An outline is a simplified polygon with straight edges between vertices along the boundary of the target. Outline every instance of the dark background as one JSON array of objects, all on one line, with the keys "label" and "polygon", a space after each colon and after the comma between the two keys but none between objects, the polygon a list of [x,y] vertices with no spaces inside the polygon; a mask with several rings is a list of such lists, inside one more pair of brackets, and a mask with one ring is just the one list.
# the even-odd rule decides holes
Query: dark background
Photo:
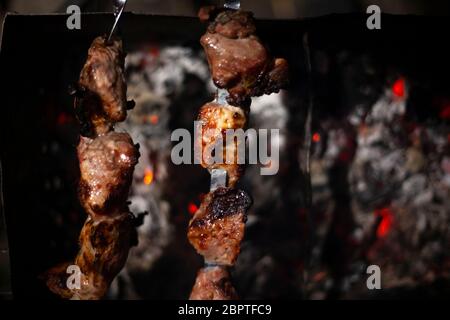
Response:
[{"label": "dark background", "polygon": [[[4,205],[8,227],[12,272],[12,290],[17,298],[52,297],[37,277],[47,268],[73,256],[76,251],[76,239],[84,219],[76,198],[77,165],[75,151],[78,129],[75,121],[63,127],[58,125],[58,114],[62,111],[71,115],[71,101],[66,88],[76,80],[91,40],[109,27],[111,15],[83,16],[83,30],[74,32],[67,32],[64,16],[11,16],[7,20],[0,59],[1,120],[0,131],[0,145],[3,174]],[[360,102],[373,103],[382,90],[385,79],[393,68],[416,83],[417,94],[411,103],[414,117],[433,118],[432,111],[420,109],[420,105],[429,105],[435,96],[450,96],[450,62],[446,36],[450,32],[447,18],[392,16],[382,16],[382,30],[372,32],[365,28],[365,14],[354,14],[300,21],[259,21],[259,32],[275,54],[285,56],[291,63],[292,82],[288,92],[289,120],[288,128],[292,145],[288,155],[288,170],[280,173],[279,181],[283,192],[277,205],[262,210],[270,222],[275,215],[274,224],[248,230],[247,239],[263,251],[275,252],[275,258],[280,267],[265,290],[258,293],[257,298],[304,298],[302,273],[310,255],[308,217],[302,216],[300,209],[307,206],[306,180],[296,157],[301,147],[308,90],[314,94],[316,106],[316,122],[331,115],[339,118],[349,106]],[[171,185],[179,187],[169,189],[166,195],[174,203],[172,215],[179,243],[142,283],[147,298],[182,298],[187,296],[201,261],[185,241],[185,227],[189,217],[174,209],[187,206],[176,194],[192,194],[208,185],[196,186],[185,182],[185,176],[173,173]],[[194,18],[152,17],[127,14],[122,22],[121,32],[129,48],[148,40],[182,44],[199,50],[198,41],[204,27]],[[243,1],[243,8],[254,11],[258,17],[281,18],[307,17],[336,12],[364,11],[366,1],[332,1],[331,5],[320,1]],[[177,15],[194,16],[201,2],[175,1],[130,1],[128,10]],[[371,2],[380,4],[384,12],[440,15],[449,12],[447,1],[431,6],[428,1]],[[345,50],[355,57],[370,54],[377,72],[373,77],[367,77],[361,69],[347,83],[342,80],[348,69],[332,58]],[[308,84],[302,35],[307,31],[313,58],[318,51],[329,56],[335,67],[327,74],[313,73],[313,83]],[[2,7],[20,12],[61,12],[67,5],[62,1],[7,1]],[[235,283],[243,298],[254,297],[252,278],[245,277],[245,271],[235,276]],[[43,190],[43,181],[55,171],[62,172],[62,186],[57,193]],[[103,1],[80,2],[83,11],[107,11],[110,3]],[[339,253],[344,252],[337,241],[326,263],[339,270],[338,261],[346,261]],[[60,150],[54,156],[42,153],[42,144],[57,139]],[[360,81],[371,81],[372,95],[362,95],[355,90]],[[173,114],[173,125],[187,122]],[[402,294],[401,290],[386,292],[386,297]],[[333,292],[328,298],[343,297],[340,293]],[[183,258],[194,263],[183,267]],[[58,217],[64,212],[63,221]]]}]

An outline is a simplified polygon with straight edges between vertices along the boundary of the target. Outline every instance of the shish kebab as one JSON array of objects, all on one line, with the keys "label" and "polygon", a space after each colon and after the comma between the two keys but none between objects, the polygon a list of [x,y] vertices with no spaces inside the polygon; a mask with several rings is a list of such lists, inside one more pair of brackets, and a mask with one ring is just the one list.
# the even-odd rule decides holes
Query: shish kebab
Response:
[{"label": "shish kebab", "polygon": [[[77,148],[80,171],[80,179],[78,189],[80,203],[88,215],[79,238],[80,249],[73,263],[64,263],[49,270],[46,275],[47,285],[51,291],[67,299],[94,300],[103,298],[107,292],[109,285],[125,264],[130,247],[137,244],[136,219],[129,209],[127,199],[134,169],[139,157],[139,145],[135,145],[128,133],[114,132],[115,123],[124,121],[128,110],[134,106],[133,102],[125,100],[127,89],[124,74],[124,54],[121,40],[113,37],[114,30],[126,1],[121,1],[120,6],[115,11],[116,20],[109,37],[97,37],[89,48],[87,60],[81,72],[78,84],[75,90],[75,110],[80,123],[80,139]],[[68,288],[66,281],[68,277],[66,270],[70,264],[76,265],[81,271],[80,288]]]},{"label": "shish kebab", "polygon": [[[205,51],[214,83],[218,88],[215,101],[207,103],[200,109],[198,117],[202,127],[202,132],[213,132],[213,134],[203,135],[195,142],[202,145],[203,150],[212,150],[211,146],[221,139],[225,141],[225,130],[230,129],[245,129],[248,124],[248,119],[252,97],[277,92],[288,84],[288,65],[286,60],[281,58],[272,58],[256,34],[256,28],[252,13],[240,11],[240,1],[227,1],[225,8],[203,7],[199,13],[200,20],[210,22],[207,31],[201,38],[201,43]],[[209,154],[201,154],[202,166],[211,172],[211,184],[210,191],[189,223],[188,232],[188,239],[197,252],[204,257],[205,267],[199,271],[190,296],[190,300],[223,300],[238,299],[237,294],[231,282],[228,268],[234,265],[240,251],[240,244],[243,239],[247,212],[252,202],[250,197],[245,191],[234,188],[244,171],[244,166],[237,163],[238,140],[223,148],[223,160],[228,152],[234,153],[234,164],[209,164]]]}]

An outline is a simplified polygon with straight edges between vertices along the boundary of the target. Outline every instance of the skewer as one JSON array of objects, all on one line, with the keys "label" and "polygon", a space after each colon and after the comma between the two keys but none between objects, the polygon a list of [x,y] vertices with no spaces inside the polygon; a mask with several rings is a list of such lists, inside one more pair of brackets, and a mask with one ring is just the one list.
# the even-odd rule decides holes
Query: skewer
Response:
[{"label": "skewer", "polygon": [[[213,191],[220,187],[227,187],[227,172],[222,169],[212,169],[211,172],[211,182],[210,191]],[[228,90],[224,89],[220,89],[218,88],[216,92],[216,97],[215,102],[221,105],[227,105],[227,99],[229,95]],[[229,9],[240,10],[240,0],[226,0],[224,6],[225,8]]]},{"label": "skewer", "polygon": [[127,1],[128,0],[114,0],[114,12],[115,20],[112,28],[109,34],[107,41],[109,43],[115,31],[119,20],[126,5]]},{"label": "skewer", "polygon": [[239,10],[240,8],[240,1],[238,0],[226,0],[224,6],[225,8],[230,9]]},{"label": "skewer", "polygon": [[[213,191],[220,187],[227,187],[227,172],[222,169],[212,169],[211,172],[211,182],[210,191]],[[227,105],[227,99],[229,95],[228,91],[225,89],[220,89],[218,88],[216,92],[216,97],[215,102],[221,105]],[[226,0],[224,6],[225,8],[230,9],[239,10],[240,6],[240,0]]]},{"label": "skewer", "polygon": [[[80,300],[100,300],[106,295],[111,283],[124,266],[130,249],[137,242],[136,226],[137,220],[129,209],[128,195],[132,180],[134,169],[140,155],[137,147],[127,132],[114,132],[114,125],[125,120],[129,107],[126,97],[127,88],[124,76],[124,55],[122,41],[113,39],[107,44],[105,37],[101,36],[94,39],[90,47],[87,59],[80,73],[77,87],[83,90],[75,99],[74,105],[80,125],[80,137],[77,147],[80,177],[78,183],[78,196],[81,207],[88,216],[80,232],[78,253],[72,260],[58,265],[50,269],[42,276],[51,291],[65,299]],[[67,270],[74,267],[78,270],[75,283],[70,282]],[[111,72],[117,76],[111,77]]]},{"label": "skewer", "polygon": [[[203,280],[207,279],[213,283],[216,281],[220,281],[223,292],[219,299],[236,299],[237,297],[236,293],[229,280],[228,266],[216,262],[205,260],[204,265],[197,277],[198,280],[202,272],[205,277]],[[210,172],[211,177],[210,186],[210,194],[220,188],[224,188],[228,187],[227,172],[225,169],[211,169]],[[229,93],[227,89],[217,88],[214,102],[219,105],[225,108],[229,106],[227,99],[229,97]],[[238,10],[240,7],[240,1],[225,1],[224,7],[228,9]],[[196,289],[197,279],[191,294],[191,298],[197,294],[199,294],[198,290],[202,291],[201,286]],[[212,297],[208,297],[209,300]]]},{"label": "skewer", "polygon": [[[220,187],[226,187],[227,185],[227,174],[226,170],[222,169],[212,169],[210,173],[211,175],[211,180],[210,191],[214,191]],[[221,105],[227,105],[227,101],[226,100],[228,96],[229,95],[227,90],[225,89],[217,89],[215,102]]]},{"label": "skewer", "polygon": [[217,89],[216,93],[216,97],[215,102],[222,105],[227,105],[227,99],[229,95],[228,91],[225,89]]},{"label": "skewer", "polygon": [[225,170],[221,169],[212,169],[211,172],[211,180],[210,191],[213,191],[219,188],[220,187],[226,187],[227,183],[227,173]]},{"label": "skewer", "polygon": [[[227,129],[242,130],[248,125],[251,97],[276,92],[285,86],[288,73],[286,59],[271,57],[256,35],[255,24],[251,13],[238,10],[240,6],[240,1],[226,1],[224,9],[218,10],[213,7],[203,7],[199,13],[200,20],[211,23],[200,41],[207,55],[212,76],[217,89],[214,101],[207,103],[200,108],[198,119],[203,122],[202,127],[213,130],[213,136],[203,136],[197,142],[208,148],[215,147],[216,143],[223,143]],[[231,163],[214,163],[215,154],[206,154],[206,159],[202,159],[202,166],[210,171],[211,177],[210,191],[205,197],[189,223],[188,232],[189,242],[204,259],[204,267],[199,271],[190,296],[192,300],[213,299],[227,300],[239,298],[231,282],[229,268],[235,265],[244,236],[247,214],[252,202],[251,197],[244,191],[236,188],[239,178],[243,175],[244,165],[235,160]],[[219,152],[236,154],[240,147],[239,142],[235,142]],[[250,34],[238,40],[227,34],[230,28],[235,32],[245,30]],[[242,54],[237,54],[236,51],[244,50],[247,58],[242,60]],[[227,51],[227,46],[236,46],[235,50]],[[236,77],[231,79],[226,76],[231,73]],[[253,51],[254,46],[260,50]],[[258,82],[254,76],[260,77]]]}]

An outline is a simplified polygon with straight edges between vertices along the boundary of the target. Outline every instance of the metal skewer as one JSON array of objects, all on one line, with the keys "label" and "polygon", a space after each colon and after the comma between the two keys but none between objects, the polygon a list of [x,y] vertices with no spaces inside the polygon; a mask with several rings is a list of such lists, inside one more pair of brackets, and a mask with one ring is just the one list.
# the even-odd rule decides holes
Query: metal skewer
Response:
[{"label": "metal skewer", "polygon": [[[212,169],[210,173],[211,175],[210,191],[214,191],[218,188],[227,186],[227,171],[223,169]],[[227,90],[218,88],[216,92],[216,96],[215,103],[222,105],[228,105],[227,100],[229,94]],[[229,9],[240,10],[240,0],[226,0],[224,6],[225,8]]]},{"label": "metal skewer", "polygon": [[227,174],[226,170],[220,169],[212,169],[210,174],[211,174],[210,192],[211,191],[213,191],[221,187],[226,187],[227,183]]},{"label": "metal skewer", "polygon": [[112,28],[108,37],[107,42],[111,42],[110,41],[115,31],[119,20],[126,5],[127,1],[128,0],[114,0],[114,12],[115,20]]},{"label": "metal skewer", "polygon": [[[227,171],[223,169],[212,169],[210,173],[211,174],[210,191],[213,191],[221,187],[226,187],[227,185]],[[228,91],[225,89],[217,89],[215,102],[218,104],[223,105],[227,105],[228,103],[227,104]]]},{"label": "metal skewer", "polygon": [[229,95],[227,89],[217,89],[216,93],[216,97],[215,102],[222,105],[227,105],[227,99]]},{"label": "metal skewer", "polygon": [[240,1],[238,0],[229,0],[225,1],[224,7],[230,9],[239,10],[240,8]]}]

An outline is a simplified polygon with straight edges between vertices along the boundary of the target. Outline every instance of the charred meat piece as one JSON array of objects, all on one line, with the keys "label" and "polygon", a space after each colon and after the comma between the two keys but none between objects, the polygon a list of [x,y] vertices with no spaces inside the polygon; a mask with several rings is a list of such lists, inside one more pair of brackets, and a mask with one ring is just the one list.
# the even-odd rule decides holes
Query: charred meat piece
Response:
[{"label": "charred meat piece", "polygon": [[120,40],[114,40],[107,42],[104,37],[97,37],[93,42],[89,50],[87,60],[81,72],[78,85],[79,87],[81,99],[76,99],[76,109],[81,122],[85,129],[93,134],[102,134],[111,130],[114,123],[125,120],[127,107],[126,92],[126,84],[124,76],[124,61],[125,57]]},{"label": "charred meat piece", "polygon": [[103,37],[95,38],[89,50],[88,57],[81,74],[75,98],[76,111],[81,125],[81,136],[77,149],[80,171],[80,178],[78,192],[81,205],[89,215],[80,234],[80,250],[73,264],[81,270],[80,288],[68,288],[66,268],[70,264],[63,264],[51,269],[45,274],[47,285],[50,290],[64,298],[89,300],[102,298],[106,293],[112,280],[124,266],[131,246],[137,243],[135,217],[129,212],[127,200],[134,169],[139,157],[138,145],[134,145],[130,136],[126,133],[113,132],[114,123],[125,120],[128,104],[126,100],[126,86],[123,73],[124,57],[121,41],[117,40],[107,43]]},{"label": "charred meat piece", "polygon": [[95,220],[88,218],[81,232],[79,240],[80,244],[80,250],[74,264],[80,267],[84,278],[80,290],[76,290],[74,297],[83,300],[98,299],[104,296],[112,280],[120,271],[123,267],[127,259],[129,250],[137,241],[137,236],[134,222],[135,218],[131,213],[125,212],[114,218],[106,217],[102,219]]},{"label": "charred meat piece", "polygon": [[79,195],[80,201],[86,211],[93,217],[96,215],[107,215],[111,216],[123,212],[132,178],[132,174],[139,157],[139,153],[136,147],[127,133],[110,132],[94,139],[84,137],[80,137],[80,142],[77,149],[81,174],[79,188]]},{"label": "charred meat piece", "polygon": [[248,208],[251,206],[251,200],[248,194],[241,190],[226,188],[220,188],[208,194],[203,201],[200,207],[191,220],[189,225],[188,238],[191,243],[200,255],[204,257],[206,263],[228,266],[232,266],[235,262],[240,251],[240,245],[244,235],[244,231]]},{"label": "charred meat piece", "polygon": [[[63,263],[49,270],[45,276],[47,284],[51,291],[66,299],[93,300],[101,299],[106,293],[112,280],[120,271],[123,267],[126,261],[130,247],[136,244],[137,238],[135,227],[135,218],[131,213],[125,212],[118,216],[113,218],[104,217],[103,219],[95,220],[89,217],[86,222],[81,232],[79,240],[80,244],[80,250],[75,260],[75,263]],[[67,271],[67,267],[73,264],[80,268],[81,274],[80,289],[69,289],[67,285],[67,281],[70,274]]]},{"label": "charred meat piece", "polygon": [[[236,183],[242,175],[244,171],[245,153],[245,137],[242,139],[236,139],[230,136],[229,141],[226,138],[226,129],[245,129],[247,121],[247,117],[245,113],[241,108],[228,105],[226,106],[211,102],[203,106],[199,113],[198,120],[202,122],[202,134],[198,137],[202,140],[195,143],[201,143],[202,151],[202,166],[210,170],[215,169],[223,169],[227,171],[228,183],[229,187],[234,187]],[[216,144],[220,144],[222,148],[222,157],[217,157],[220,156],[214,153]],[[241,164],[238,164],[238,152],[239,148],[241,156]]]},{"label": "charred meat piece", "polygon": [[218,88],[227,89],[229,93],[228,102],[236,106],[248,106],[251,97],[276,92],[287,85],[288,73],[288,65],[285,59],[273,59],[256,34],[256,29],[252,13],[248,12],[231,10],[215,11],[209,8],[200,10],[199,18],[212,20],[207,31],[201,38],[201,43],[205,50],[214,82]]},{"label": "charred meat piece", "polygon": [[190,296],[190,300],[234,300],[239,299],[234,288],[231,283],[229,273],[225,267],[216,266],[214,267],[207,267],[203,268],[198,272],[195,284],[193,288]]}]

